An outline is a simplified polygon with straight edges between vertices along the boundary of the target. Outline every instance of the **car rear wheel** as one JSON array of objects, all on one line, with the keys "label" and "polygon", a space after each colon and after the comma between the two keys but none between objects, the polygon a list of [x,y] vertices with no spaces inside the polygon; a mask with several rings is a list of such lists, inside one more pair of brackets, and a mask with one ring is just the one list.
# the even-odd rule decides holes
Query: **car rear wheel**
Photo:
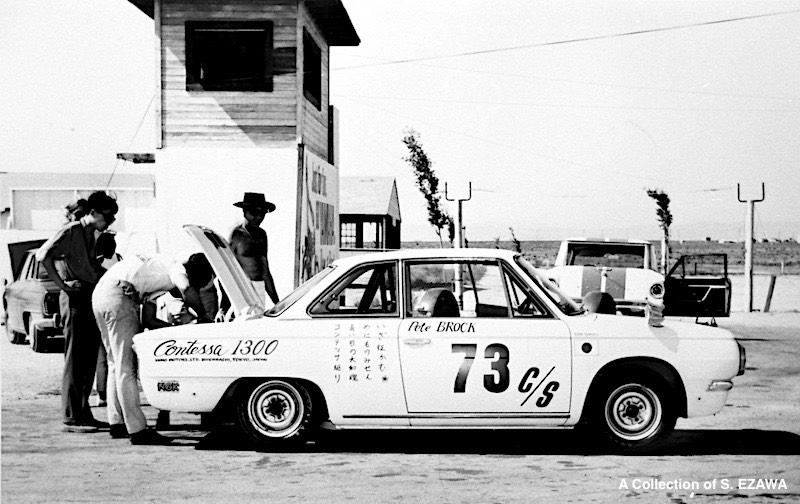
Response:
[{"label": "car rear wheel", "polygon": [[268,380],[247,388],[237,401],[237,424],[248,437],[260,444],[277,444],[300,443],[306,440],[312,416],[312,403],[308,391],[301,385],[282,380]]},{"label": "car rear wheel", "polygon": [[13,344],[23,344],[26,339],[25,333],[18,332],[11,329],[7,320],[5,326],[6,334],[9,340]]},{"label": "car rear wheel", "polygon": [[32,326],[30,333],[30,345],[32,350],[36,353],[44,353],[48,351],[48,336],[47,332],[37,329],[36,326]]},{"label": "car rear wheel", "polygon": [[677,418],[669,388],[658,381],[645,377],[610,379],[602,388],[594,404],[592,426],[601,435],[601,439],[614,447],[633,451],[654,449],[672,432]]}]

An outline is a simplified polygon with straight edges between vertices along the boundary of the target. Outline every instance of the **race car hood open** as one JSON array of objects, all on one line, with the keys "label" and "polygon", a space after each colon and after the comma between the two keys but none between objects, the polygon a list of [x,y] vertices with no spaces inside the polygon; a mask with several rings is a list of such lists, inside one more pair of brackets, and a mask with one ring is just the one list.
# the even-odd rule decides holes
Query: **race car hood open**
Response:
[{"label": "race car hood open", "polygon": [[265,310],[263,303],[251,281],[245,274],[230,248],[228,242],[211,229],[197,225],[186,225],[182,228],[197,241],[210,263],[230,300],[237,316],[257,314],[263,314]]}]

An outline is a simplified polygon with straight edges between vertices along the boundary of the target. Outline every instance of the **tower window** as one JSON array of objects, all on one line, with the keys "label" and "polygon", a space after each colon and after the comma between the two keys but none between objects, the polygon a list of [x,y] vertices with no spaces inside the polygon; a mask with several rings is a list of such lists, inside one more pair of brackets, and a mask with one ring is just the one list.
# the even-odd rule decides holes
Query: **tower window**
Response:
[{"label": "tower window", "polygon": [[272,39],[273,31],[271,22],[197,22],[186,22],[186,90],[191,91],[272,91]]}]

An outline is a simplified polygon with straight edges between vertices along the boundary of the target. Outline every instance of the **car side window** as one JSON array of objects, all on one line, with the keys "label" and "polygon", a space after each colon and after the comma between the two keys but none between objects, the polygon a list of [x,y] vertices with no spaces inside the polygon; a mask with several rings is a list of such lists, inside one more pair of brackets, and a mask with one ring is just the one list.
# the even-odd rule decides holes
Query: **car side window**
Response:
[{"label": "car side window", "polygon": [[22,278],[27,279],[36,279],[36,270],[37,262],[33,254],[29,254],[27,258],[27,263],[24,270],[25,272]]},{"label": "car side window", "polygon": [[500,317],[509,317],[510,313],[502,274],[498,262],[490,260],[480,261],[449,261],[415,262],[407,264],[407,316],[416,318],[423,317],[456,317],[463,318]]},{"label": "car side window", "polygon": [[345,276],[343,280],[318,299],[310,309],[311,315],[351,315],[356,316],[371,315],[398,316],[396,262],[369,265],[354,270]]},{"label": "car side window", "polygon": [[515,276],[511,275],[508,271],[504,271],[507,286],[508,286],[509,299],[512,311],[514,317],[546,317],[550,315],[544,308],[540,301],[527,289],[521,283]]},{"label": "car side window", "polygon": [[48,280],[49,278],[47,271],[41,263],[37,260],[33,260],[34,266],[34,271],[35,277],[39,280]]}]

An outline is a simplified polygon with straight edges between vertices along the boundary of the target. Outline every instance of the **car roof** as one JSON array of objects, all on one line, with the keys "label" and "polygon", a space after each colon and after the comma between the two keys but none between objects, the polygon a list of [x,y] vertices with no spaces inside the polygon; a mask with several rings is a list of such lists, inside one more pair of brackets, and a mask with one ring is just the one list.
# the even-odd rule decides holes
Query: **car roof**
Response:
[{"label": "car roof", "polygon": [[421,248],[419,249],[401,249],[394,251],[366,253],[338,259],[333,264],[343,267],[347,267],[368,262],[395,260],[466,258],[471,259],[491,259],[502,258],[511,261],[519,253],[509,250],[485,248],[463,248],[459,249],[449,248]]},{"label": "car roof", "polygon": [[623,239],[601,238],[574,237],[565,239],[564,241],[569,242],[603,243],[628,244],[651,244],[650,240],[634,239]]}]

